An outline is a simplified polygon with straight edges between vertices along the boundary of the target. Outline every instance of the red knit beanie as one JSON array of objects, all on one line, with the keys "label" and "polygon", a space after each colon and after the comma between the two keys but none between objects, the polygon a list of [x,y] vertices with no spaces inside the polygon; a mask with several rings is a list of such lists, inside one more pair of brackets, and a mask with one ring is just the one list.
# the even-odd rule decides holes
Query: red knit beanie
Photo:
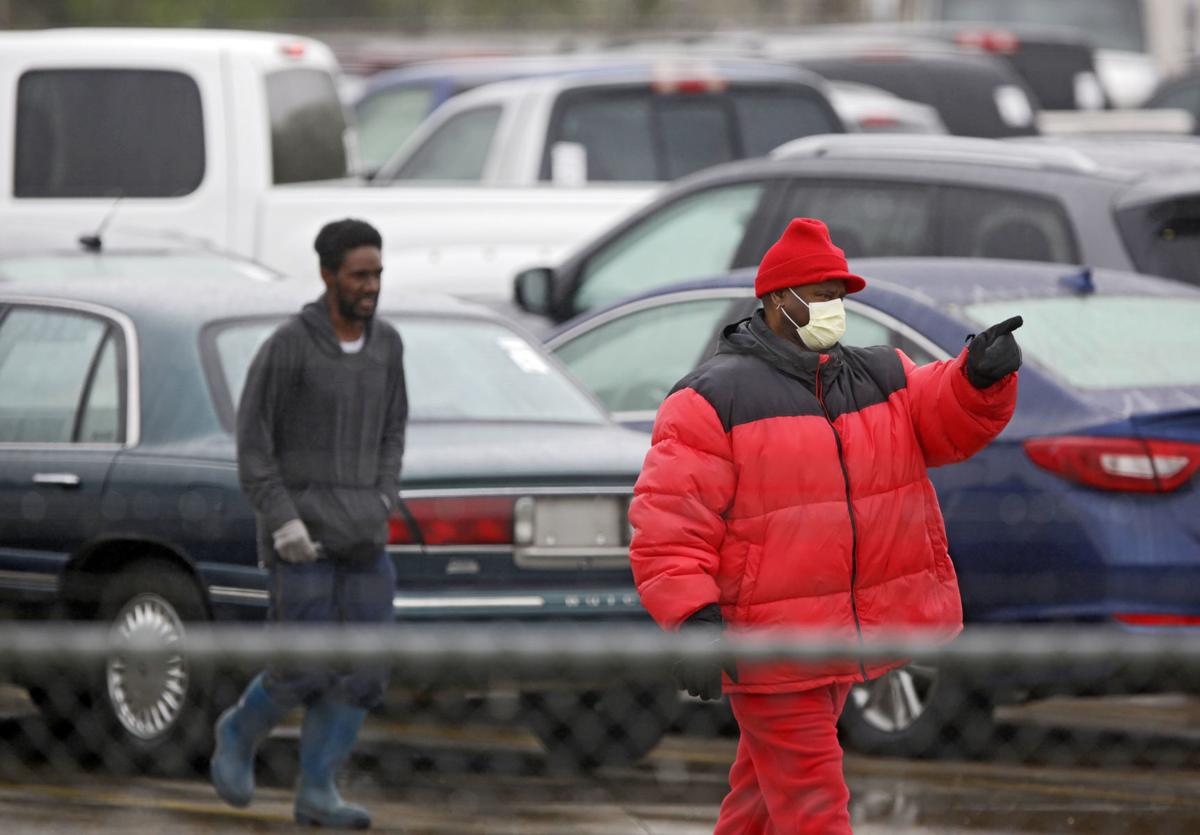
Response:
[{"label": "red knit beanie", "polygon": [[822,221],[809,218],[794,218],[778,241],[770,247],[760,263],[755,282],[755,294],[760,298],[773,291],[802,285],[819,283],[832,278],[845,281],[847,293],[859,292],[867,285],[864,279],[849,272],[847,261],[842,249],[833,244],[826,226]]}]

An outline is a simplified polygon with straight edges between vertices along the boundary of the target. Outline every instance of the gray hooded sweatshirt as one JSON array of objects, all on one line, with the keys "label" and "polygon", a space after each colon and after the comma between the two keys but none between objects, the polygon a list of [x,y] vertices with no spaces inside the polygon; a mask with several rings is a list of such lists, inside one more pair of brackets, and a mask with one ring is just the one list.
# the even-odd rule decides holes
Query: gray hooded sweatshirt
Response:
[{"label": "gray hooded sweatshirt", "polygon": [[374,317],[366,325],[363,349],[353,354],[343,352],[322,297],[280,326],[261,347],[249,369],[238,411],[237,430],[239,482],[257,513],[260,560],[272,552],[272,532],[293,519],[302,519],[311,536],[333,559],[366,559],[378,554],[387,543],[387,518],[398,500],[399,479],[408,409],[401,337],[391,325]]}]

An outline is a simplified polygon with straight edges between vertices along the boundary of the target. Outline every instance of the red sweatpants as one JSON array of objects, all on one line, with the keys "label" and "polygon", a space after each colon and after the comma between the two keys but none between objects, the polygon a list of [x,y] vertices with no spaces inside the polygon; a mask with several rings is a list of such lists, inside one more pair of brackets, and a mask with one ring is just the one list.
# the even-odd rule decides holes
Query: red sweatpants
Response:
[{"label": "red sweatpants", "polygon": [[849,796],[843,773],[842,751],[835,728],[850,689],[850,684],[834,684],[805,691],[779,694],[730,694],[730,702],[740,729],[740,741],[730,775],[730,791],[722,803],[714,835],[848,835],[851,831],[848,808]]}]

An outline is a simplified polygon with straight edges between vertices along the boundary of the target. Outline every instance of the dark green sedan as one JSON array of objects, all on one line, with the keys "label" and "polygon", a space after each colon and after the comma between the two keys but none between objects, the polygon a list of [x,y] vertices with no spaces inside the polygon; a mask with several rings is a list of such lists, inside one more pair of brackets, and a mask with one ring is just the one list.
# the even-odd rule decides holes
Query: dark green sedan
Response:
[{"label": "dark green sedan", "polygon": [[[0,605],[7,617],[89,619],[113,624],[123,632],[179,637],[189,621],[261,619],[266,609],[265,573],[256,565],[253,513],[238,487],[232,429],[240,389],[253,353],[275,326],[321,292],[320,283],[249,275],[212,264],[212,275],[178,254],[104,255],[0,261]],[[629,573],[627,503],[647,446],[646,436],[623,429],[534,341],[482,308],[439,296],[400,297],[385,290],[382,310],[403,334],[411,415],[403,466],[402,507],[392,520],[390,549],[398,574],[394,609],[399,620],[450,621],[644,619]],[[98,741],[145,758],[169,751],[202,754],[215,701],[212,675],[177,656],[159,665],[131,665],[116,655],[72,684],[72,699],[63,699],[63,680],[27,681],[33,698],[52,720],[82,729],[80,709],[103,731]],[[532,725],[550,745],[573,745],[570,735],[534,708]],[[635,758],[654,744],[653,734],[626,744],[625,755]],[[526,705],[563,708],[551,695],[526,694]],[[603,711],[603,692],[571,695]]]}]

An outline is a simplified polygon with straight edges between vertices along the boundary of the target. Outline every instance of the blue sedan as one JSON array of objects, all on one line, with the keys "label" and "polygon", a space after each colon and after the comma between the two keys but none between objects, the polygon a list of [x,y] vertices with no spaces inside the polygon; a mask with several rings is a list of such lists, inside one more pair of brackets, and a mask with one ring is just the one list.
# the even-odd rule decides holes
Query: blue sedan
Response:
[{"label": "blue sedan", "polygon": [[[931,472],[943,508],[968,623],[1065,622],[1110,624],[1123,629],[1200,627],[1200,489],[1193,477],[1200,465],[1200,289],[1169,281],[1131,274],[1033,263],[947,259],[865,259],[851,265],[870,285],[847,300],[847,345],[891,344],[919,363],[950,357],[961,351],[967,334],[1019,313],[1026,323],[1017,335],[1025,355],[1017,413],[1003,434],[975,459]],[[723,327],[755,310],[752,272],[664,288],[573,320],[548,337],[548,346],[627,426],[650,429],[657,406],[678,380],[712,352]],[[930,749],[946,724],[986,728],[995,700],[1030,689],[1069,689],[1076,683],[1061,676],[1053,682],[1015,675],[1001,682],[951,685],[946,675],[914,665],[856,690],[842,723],[849,744],[867,751],[913,753]]]}]

